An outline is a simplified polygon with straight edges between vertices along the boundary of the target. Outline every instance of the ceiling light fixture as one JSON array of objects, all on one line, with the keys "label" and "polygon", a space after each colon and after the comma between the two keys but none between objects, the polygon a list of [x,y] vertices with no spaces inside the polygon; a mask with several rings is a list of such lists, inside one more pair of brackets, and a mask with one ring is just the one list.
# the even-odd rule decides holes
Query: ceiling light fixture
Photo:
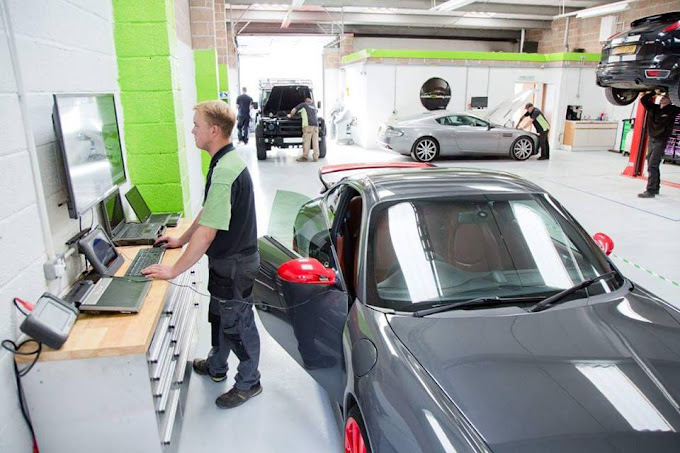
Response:
[{"label": "ceiling light fixture", "polygon": [[612,14],[624,11],[628,9],[630,3],[637,0],[625,0],[617,2],[598,6],[584,9],[570,13],[562,14],[553,17],[553,19],[559,19],[567,17],[576,17],[580,19],[590,18]]},{"label": "ceiling light fixture", "polygon": [[449,0],[430,9],[443,12],[452,11],[474,3],[477,0]]}]

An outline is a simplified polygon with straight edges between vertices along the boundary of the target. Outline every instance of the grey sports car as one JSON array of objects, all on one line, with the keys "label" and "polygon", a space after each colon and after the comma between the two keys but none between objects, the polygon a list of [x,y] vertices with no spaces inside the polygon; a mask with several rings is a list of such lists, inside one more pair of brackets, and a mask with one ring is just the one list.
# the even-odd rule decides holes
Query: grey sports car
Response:
[{"label": "grey sports car", "polygon": [[[328,185],[323,196],[309,201],[288,191],[276,195],[270,234],[259,239],[262,266],[253,291],[263,325],[285,350],[325,388],[337,408],[344,432],[346,453],[529,452],[680,452],[680,312],[623,276],[605,254],[613,249],[612,240],[598,232],[594,241],[558,202],[538,186],[510,174],[473,170],[414,168],[367,170],[376,164],[323,167],[321,174],[360,169],[365,171]],[[420,163],[391,163],[384,167],[427,167]]]},{"label": "grey sports car", "polygon": [[508,155],[518,160],[526,160],[537,150],[538,136],[534,133],[502,126],[468,113],[461,113],[439,110],[396,119],[382,126],[378,133],[378,143],[382,148],[398,152],[403,155],[409,155],[415,160],[421,162],[429,162],[440,156],[471,155]]}]

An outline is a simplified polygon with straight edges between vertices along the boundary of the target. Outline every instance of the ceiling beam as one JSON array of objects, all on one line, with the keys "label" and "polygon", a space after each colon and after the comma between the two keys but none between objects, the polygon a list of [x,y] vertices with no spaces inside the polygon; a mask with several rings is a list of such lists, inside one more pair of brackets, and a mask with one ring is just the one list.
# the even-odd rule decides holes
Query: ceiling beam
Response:
[{"label": "ceiling beam", "polygon": [[[550,28],[552,17],[545,19],[541,16],[517,15],[495,15],[491,17],[481,16],[475,16],[465,12],[456,12],[448,14],[434,14],[425,12],[418,14],[380,14],[325,11],[297,10],[292,12],[287,16],[291,22],[314,23],[327,24],[340,21],[345,25],[366,25],[399,26],[405,27],[414,26],[436,28],[456,28],[513,29],[517,30],[524,29]],[[250,9],[242,15],[241,20],[255,22],[276,22],[281,23],[286,14],[286,10],[260,10]]]}]

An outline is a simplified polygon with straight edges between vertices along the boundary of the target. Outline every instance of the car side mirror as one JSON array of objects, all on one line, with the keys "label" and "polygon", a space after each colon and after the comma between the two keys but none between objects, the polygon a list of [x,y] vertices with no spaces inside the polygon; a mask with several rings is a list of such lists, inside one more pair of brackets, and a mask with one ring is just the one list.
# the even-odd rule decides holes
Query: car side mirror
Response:
[{"label": "car side mirror", "polygon": [[253,108],[254,110],[258,110],[259,109],[259,105],[258,102],[253,102],[252,105],[253,103]]},{"label": "car side mirror", "polygon": [[487,130],[490,130],[494,128],[494,126],[490,124],[487,125]]},{"label": "car side mirror", "polygon": [[597,233],[592,237],[596,243],[602,250],[607,256],[611,254],[614,248],[614,243],[612,239],[607,235],[603,233]]},{"label": "car side mirror", "polygon": [[332,269],[326,268],[316,259],[312,258],[298,258],[286,262],[281,265],[278,270],[278,276],[283,280],[290,283],[324,285],[333,285],[337,282],[335,273]]}]

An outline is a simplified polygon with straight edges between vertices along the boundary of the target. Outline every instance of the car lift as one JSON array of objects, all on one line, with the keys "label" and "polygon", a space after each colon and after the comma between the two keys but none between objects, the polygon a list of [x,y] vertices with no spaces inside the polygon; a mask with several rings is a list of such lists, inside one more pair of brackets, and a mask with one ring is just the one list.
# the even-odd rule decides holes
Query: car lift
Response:
[{"label": "car lift", "polygon": [[[635,121],[633,129],[633,136],[630,149],[629,161],[622,174],[624,176],[635,178],[648,179],[643,174],[646,160],[647,144],[648,139],[647,134],[647,111],[641,103],[637,100],[638,103],[637,108]],[[680,184],[661,180],[661,184],[667,186],[680,188]]]}]

